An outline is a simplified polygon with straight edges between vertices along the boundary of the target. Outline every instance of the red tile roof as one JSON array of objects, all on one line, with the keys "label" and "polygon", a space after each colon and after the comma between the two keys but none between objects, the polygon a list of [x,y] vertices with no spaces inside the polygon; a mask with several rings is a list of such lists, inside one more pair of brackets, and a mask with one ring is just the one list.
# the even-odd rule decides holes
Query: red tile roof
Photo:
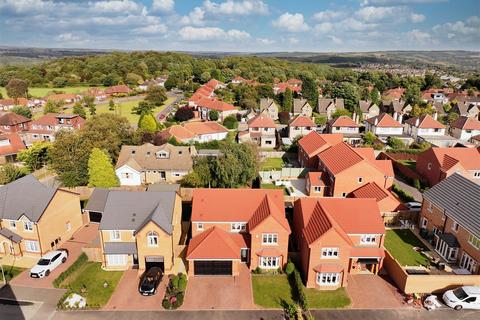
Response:
[{"label": "red tile roof", "polygon": [[75,94],[72,94],[65,93],[61,94],[56,94],[50,95],[44,98],[48,101],[59,101],[70,100],[74,100],[78,98],[79,96]]},{"label": "red tile roof", "polygon": [[352,247],[350,251],[350,257],[372,258],[382,258],[385,256],[385,252],[384,248],[376,247]]},{"label": "red tile roof", "polygon": [[174,125],[164,130],[162,133],[163,134],[169,138],[174,137],[176,140],[181,141],[192,139],[196,136],[190,131],[184,128],[183,126],[179,125]]},{"label": "red tile roof", "polygon": [[21,115],[11,112],[4,114],[0,116],[0,125],[9,126],[11,126],[27,122],[30,122],[31,120]]},{"label": "red tile roof", "polygon": [[259,250],[255,253],[257,256],[266,257],[278,257],[284,255],[278,249],[274,248],[264,248],[260,250]]},{"label": "red tile roof", "polygon": [[105,93],[108,94],[114,94],[123,93],[127,94],[133,91],[126,85],[115,85],[117,86],[112,86],[105,89]]},{"label": "red tile roof", "polygon": [[442,129],[446,127],[431,116],[429,115],[423,115],[419,117],[414,117],[407,120],[404,122],[412,126],[416,126],[416,120],[419,119],[419,123],[418,128],[425,128]]},{"label": "red tile roof", "polygon": [[218,133],[223,133],[228,132],[228,129],[227,129],[223,126],[217,122],[213,121],[208,121],[204,122],[189,122],[184,124],[185,129],[197,135],[211,134]]},{"label": "red tile roof", "polygon": [[201,107],[207,108],[212,110],[216,110],[221,112],[224,111],[235,110],[234,106],[225,102],[212,98],[202,98],[197,101],[197,105]]},{"label": "red tile roof", "polygon": [[[70,114],[51,113],[47,113],[49,114],[44,115],[37,119],[32,121],[31,123],[32,125],[36,125],[49,126],[47,125],[54,126],[58,124],[59,124],[58,117],[65,116],[73,116]],[[77,115],[76,114],[74,118],[81,118],[80,122],[84,122],[84,119]]]},{"label": "red tile roof", "polygon": [[3,156],[16,154],[20,151],[26,149],[25,145],[22,140],[18,133],[8,133],[6,134],[1,134],[0,137],[0,141],[3,141],[8,140],[8,144],[4,145],[0,145],[0,155]]},{"label": "red tile roof", "polygon": [[403,88],[393,88],[395,89],[390,89],[385,92],[384,95],[385,97],[389,97],[395,99],[400,99],[404,93],[405,91],[405,89]]},{"label": "red tile roof", "polygon": [[[386,127],[399,128],[403,127],[400,123],[393,119],[393,117],[386,113],[367,119],[366,121],[372,125],[376,126],[377,127]],[[376,123],[375,125],[375,121],[379,121]]]},{"label": "red tile roof", "polygon": [[344,267],[338,264],[332,263],[322,263],[324,264],[320,264],[314,267],[313,270],[319,273],[337,273],[343,271]]},{"label": "red tile roof", "polygon": [[23,106],[29,105],[28,104],[28,99],[24,98],[17,98],[16,104],[14,99],[0,99],[0,105],[3,106],[24,105]]},{"label": "red tile roof", "polygon": [[250,119],[247,123],[249,127],[256,128],[276,128],[276,126],[274,120],[264,113],[261,113]]},{"label": "red tile roof", "polygon": [[299,145],[310,157],[316,155],[321,148],[325,146],[331,146],[339,143],[343,141],[343,134],[320,134],[314,131],[301,138],[298,142]]},{"label": "red tile roof", "polygon": [[432,148],[421,153],[418,157],[426,157],[432,160],[435,159],[440,165],[441,169],[446,170],[450,169],[454,165],[458,162],[467,170],[476,170],[480,169],[480,153],[474,148],[460,148]]},{"label": "red tile roof", "polygon": [[464,130],[480,130],[480,121],[477,121],[479,120],[471,118],[462,116],[457,119],[458,120],[453,121],[450,125],[452,128],[456,128]]},{"label": "red tile roof", "polygon": [[[248,246],[244,235],[236,233],[230,233],[225,231],[220,228],[214,226],[192,238],[189,243],[186,255],[187,259],[240,259],[240,248],[247,248]],[[212,248],[216,248],[213,251]]]},{"label": "red tile roof", "polygon": [[352,148],[345,143],[340,143],[321,152],[318,156],[321,161],[333,174],[337,174],[365,160]]},{"label": "red tile roof", "polygon": [[281,225],[286,229],[284,230],[290,230],[288,222],[285,218],[284,211],[276,206],[276,205],[269,195],[267,194],[262,201],[248,222],[249,230],[253,230],[259,225],[267,218],[271,216]]},{"label": "red tile roof", "polygon": [[322,172],[317,172],[311,171],[307,173],[307,178],[310,182],[311,186],[323,186],[327,185],[325,181],[324,182],[325,174]]},{"label": "red tile roof", "polygon": [[374,198],[379,206],[381,212],[393,212],[399,210],[402,206],[401,202],[390,193],[390,191],[384,189],[374,182],[369,183],[364,185],[351,193],[348,197],[359,198]]},{"label": "red tile roof", "polygon": [[314,121],[310,118],[305,116],[297,116],[297,117],[291,120],[289,124],[290,126],[303,127],[316,127],[316,125]]},{"label": "red tile roof", "polygon": [[346,116],[341,116],[336,119],[330,121],[330,126],[333,127],[359,127],[359,125],[353,121],[350,117]]}]

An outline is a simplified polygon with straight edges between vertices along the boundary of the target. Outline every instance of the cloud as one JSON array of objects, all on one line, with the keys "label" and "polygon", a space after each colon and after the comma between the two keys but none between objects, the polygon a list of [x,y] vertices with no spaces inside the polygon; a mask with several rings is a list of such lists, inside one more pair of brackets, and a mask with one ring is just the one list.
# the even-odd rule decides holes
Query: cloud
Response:
[{"label": "cloud", "polygon": [[328,37],[333,43],[337,44],[341,44],[343,43],[342,39],[339,38],[333,35],[329,35]]},{"label": "cloud", "polygon": [[180,19],[180,23],[184,25],[202,25],[204,24],[204,20],[205,12],[202,8],[198,7],[195,7],[188,15],[184,16]]},{"label": "cloud", "polygon": [[333,23],[329,22],[325,22],[316,25],[315,24],[314,31],[316,34],[320,34],[329,33],[333,31],[335,26],[334,25]]},{"label": "cloud", "polygon": [[313,15],[313,19],[317,20],[318,21],[329,21],[343,17],[345,14],[345,12],[341,11],[337,11],[328,10],[324,11],[318,12]]},{"label": "cloud", "polygon": [[380,7],[368,6],[362,8],[357,11],[355,15],[359,18],[367,22],[372,22],[384,20],[397,16],[398,17],[406,9],[402,7]]},{"label": "cloud", "polygon": [[2,0],[0,3],[0,12],[4,11],[18,14],[27,13],[38,12],[52,9],[54,4],[53,1],[33,0]]},{"label": "cloud", "polygon": [[304,19],[303,14],[298,13],[291,14],[287,12],[280,16],[272,22],[273,26],[274,26],[280,29],[286,30],[290,32],[302,32],[306,31],[310,29]]},{"label": "cloud", "polygon": [[216,27],[205,27],[199,28],[187,26],[182,28],[177,32],[182,40],[191,41],[199,41],[222,40],[230,40],[228,41],[237,40],[242,40],[250,38],[250,34],[244,31],[233,29],[226,31],[220,28]]},{"label": "cloud", "polygon": [[174,0],[153,0],[151,8],[152,8],[152,11],[157,12],[169,12],[173,11],[175,3]]},{"label": "cloud", "polygon": [[238,15],[242,16],[251,15],[265,15],[269,13],[268,5],[264,1],[258,0],[246,0],[240,1],[228,0],[224,2],[218,3],[209,0],[205,0],[203,4],[205,11],[213,15]]},{"label": "cloud", "polygon": [[450,22],[442,24],[436,25],[432,28],[432,31],[437,38],[446,38],[449,42],[454,44],[458,47],[461,46],[462,48],[469,47],[473,46],[478,48],[476,44],[480,43],[480,17],[476,16],[471,16],[464,21],[460,21]]},{"label": "cloud", "polygon": [[435,42],[430,34],[427,32],[422,31],[417,29],[413,29],[407,33],[407,37],[411,40],[424,44],[428,43],[432,43]]},{"label": "cloud", "polygon": [[264,38],[257,38],[256,41],[261,44],[266,45],[270,45],[275,43],[276,41],[272,39]]},{"label": "cloud", "polygon": [[78,36],[71,33],[62,33],[56,37],[56,40],[60,41],[64,41],[69,42],[78,41],[82,40],[82,38]]},{"label": "cloud", "polygon": [[426,17],[422,14],[411,13],[410,16],[410,21],[414,23],[424,22],[422,21],[424,21]]},{"label": "cloud", "polygon": [[128,12],[134,12],[141,11],[144,7],[131,0],[112,0],[110,1],[99,1],[93,2],[91,8],[98,12],[109,12],[116,13],[123,12],[121,13]]},{"label": "cloud", "polygon": [[159,23],[155,23],[157,24],[151,24],[143,27],[135,28],[133,31],[138,34],[162,34],[166,33],[168,29],[166,25]]},{"label": "cloud", "polygon": [[444,2],[449,1],[447,0],[364,0],[360,2],[362,6],[371,6],[369,5],[378,6],[383,6],[400,5],[421,4]]},{"label": "cloud", "polygon": [[288,40],[289,43],[292,44],[298,44],[299,42],[299,40],[297,38],[293,37],[289,37]]}]

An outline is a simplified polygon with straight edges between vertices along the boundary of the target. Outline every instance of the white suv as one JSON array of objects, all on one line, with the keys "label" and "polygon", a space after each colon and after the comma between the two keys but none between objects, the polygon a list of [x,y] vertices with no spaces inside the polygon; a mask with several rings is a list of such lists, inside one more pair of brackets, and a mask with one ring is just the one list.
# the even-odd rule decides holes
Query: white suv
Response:
[{"label": "white suv", "polygon": [[56,250],[58,251],[53,251],[46,254],[41,258],[38,262],[30,271],[30,277],[35,278],[42,278],[48,276],[54,269],[67,260],[68,254],[66,250]]}]

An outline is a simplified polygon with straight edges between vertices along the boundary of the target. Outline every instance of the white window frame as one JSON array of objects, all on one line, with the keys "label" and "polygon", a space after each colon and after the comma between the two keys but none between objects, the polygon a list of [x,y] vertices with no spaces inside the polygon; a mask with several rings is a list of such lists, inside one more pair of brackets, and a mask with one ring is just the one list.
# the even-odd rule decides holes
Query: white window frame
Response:
[{"label": "white window frame", "polygon": [[231,223],[231,232],[242,232],[246,231],[246,223],[242,222],[234,222],[236,223]]},{"label": "white window frame", "polygon": [[361,236],[360,241],[361,244],[375,244],[376,242],[376,235],[370,234],[365,234]]},{"label": "white window frame", "polygon": [[321,253],[321,258],[324,259],[338,259],[339,257],[339,248],[330,247],[326,248],[322,248]]},{"label": "white window frame", "polygon": [[[127,255],[123,254],[109,254],[111,255],[106,255],[106,258],[107,266],[125,266],[128,262],[128,260]],[[119,258],[122,257],[121,259]]]},{"label": "white window frame", "polygon": [[204,230],[204,226],[203,222],[199,222],[197,223],[196,224],[197,227],[196,228],[197,231],[202,231]]},{"label": "white window frame", "polygon": [[428,219],[424,217],[423,217],[421,221],[421,228],[426,228],[428,223]]},{"label": "white window frame", "polygon": [[344,199],[347,195],[347,193],[345,192],[344,193],[343,191],[342,196]]},{"label": "white window frame", "polygon": [[455,221],[453,221],[451,228],[452,231],[456,233],[458,232],[459,228],[459,224]]},{"label": "white window frame", "polygon": [[72,228],[71,223],[69,220],[67,223],[66,221],[66,229],[67,231],[71,231]]},{"label": "white window frame", "polygon": [[111,230],[110,233],[110,240],[113,241],[120,241],[121,239],[121,234],[119,230]]},{"label": "white window frame", "polygon": [[363,177],[358,177],[358,181],[357,179],[358,183],[362,183],[363,181]]},{"label": "white window frame", "polygon": [[314,186],[314,192],[318,193],[322,192],[322,187],[320,186]]},{"label": "white window frame", "polygon": [[260,267],[264,269],[277,269],[281,266],[279,266],[280,261],[280,257],[261,257],[260,260]]},{"label": "white window frame", "polygon": [[15,220],[8,220],[9,228],[12,229],[17,229],[17,221]]},{"label": "white window frame", "polygon": [[278,245],[278,234],[274,233],[263,233],[262,236],[262,245]]},{"label": "white window frame", "polygon": [[33,222],[29,221],[24,221],[24,231],[27,232],[33,232],[33,224],[34,226]]},{"label": "white window frame", "polygon": [[147,243],[148,247],[158,247],[159,245],[159,240],[158,233],[157,233],[153,231],[149,231],[147,234]]},{"label": "white window frame", "polygon": [[472,234],[469,234],[468,243],[474,247],[475,248],[480,250],[480,238],[478,238]]},{"label": "white window frame", "polygon": [[40,246],[38,241],[32,240],[25,240],[25,250],[28,252],[33,252],[37,253],[40,252]]},{"label": "white window frame", "polygon": [[475,173],[474,171],[473,177],[476,178],[480,178],[480,171],[476,171]]},{"label": "white window frame", "polygon": [[339,273],[317,273],[316,279],[316,283],[322,286],[337,286],[340,282],[341,274]]}]

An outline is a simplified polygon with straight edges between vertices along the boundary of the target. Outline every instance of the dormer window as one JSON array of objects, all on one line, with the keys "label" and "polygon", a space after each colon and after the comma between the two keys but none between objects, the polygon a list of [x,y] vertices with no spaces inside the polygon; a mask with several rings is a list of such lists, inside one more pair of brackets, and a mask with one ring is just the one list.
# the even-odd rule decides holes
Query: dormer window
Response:
[{"label": "dormer window", "polygon": [[159,151],[156,153],[156,157],[159,159],[162,159],[169,158],[169,153],[165,151],[161,150],[163,151]]},{"label": "dormer window", "polygon": [[136,150],[131,150],[131,154],[136,154]]},{"label": "dormer window", "polygon": [[150,156],[151,154],[151,152],[149,151],[145,153],[147,154],[145,155]]}]

